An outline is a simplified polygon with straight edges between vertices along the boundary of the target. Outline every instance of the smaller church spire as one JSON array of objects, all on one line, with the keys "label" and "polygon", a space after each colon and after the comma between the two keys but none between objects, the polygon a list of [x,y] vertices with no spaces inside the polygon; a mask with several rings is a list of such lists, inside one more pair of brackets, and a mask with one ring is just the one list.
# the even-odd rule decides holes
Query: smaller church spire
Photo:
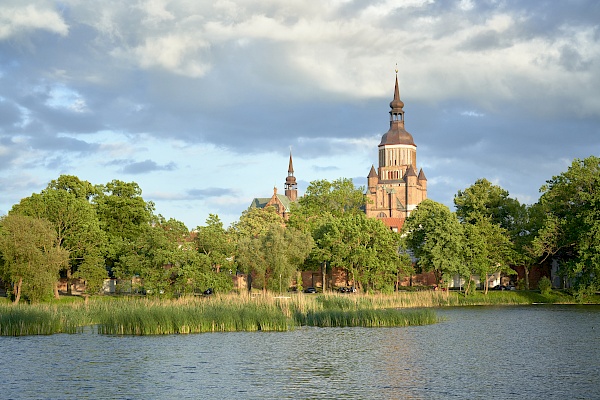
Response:
[{"label": "smaller church spire", "polygon": [[293,170],[293,165],[291,149],[290,148],[289,164],[288,171],[288,175],[292,175],[293,177],[294,168]]},{"label": "smaller church spire", "polygon": [[285,196],[289,198],[292,202],[297,200],[297,184],[296,179],[294,175],[292,156],[291,149],[290,150],[289,162],[288,171],[288,175],[285,182]]}]

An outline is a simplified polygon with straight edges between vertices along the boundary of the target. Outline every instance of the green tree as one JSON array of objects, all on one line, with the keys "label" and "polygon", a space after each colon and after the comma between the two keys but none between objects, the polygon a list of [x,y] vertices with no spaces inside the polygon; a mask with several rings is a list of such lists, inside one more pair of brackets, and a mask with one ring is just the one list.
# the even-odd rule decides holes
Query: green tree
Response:
[{"label": "green tree", "polygon": [[[70,259],[65,268],[67,280],[67,291],[71,293],[71,279],[74,274],[86,281],[89,292],[94,293],[102,287],[102,282],[107,276],[103,257],[107,242],[106,237],[100,228],[99,221],[94,208],[89,199],[93,192],[93,187],[89,182],[81,181],[73,176],[62,176],[52,182],[41,193],[22,199],[19,204],[14,205],[11,212],[38,218],[43,218],[51,223],[56,232],[59,245],[69,253]],[[55,289],[55,296],[58,297],[58,291]]]},{"label": "green tree", "polygon": [[522,266],[524,270],[525,289],[530,290],[530,285],[529,276],[531,268],[535,265],[540,263],[541,255],[547,252],[536,249],[535,241],[543,225],[545,216],[543,209],[539,203],[527,206],[525,205],[518,209],[518,213],[515,213],[513,230],[510,232],[514,250],[514,264]]},{"label": "green tree", "polygon": [[60,270],[68,261],[68,252],[60,247],[54,228],[47,220],[16,214],[10,214],[0,218],[0,270],[4,281],[11,283],[15,304],[20,301],[21,296],[25,296],[31,301],[39,301],[51,295]]},{"label": "green tree", "polygon": [[[337,218],[351,214],[364,214],[364,208],[366,200],[363,187],[356,188],[351,179],[340,178],[331,182],[324,180],[317,180],[310,183],[304,195],[291,205],[291,211],[288,225],[305,232],[310,232],[315,239],[319,229],[333,218]],[[311,254],[305,262],[303,269],[311,269],[320,268],[323,274],[323,286],[326,286],[325,278],[328,262],[320,261]]]},{"label": "green tree", "polygon": [[226,230],[218,216],[214,214],[210,214],[206,221],[206,226],[198,226],[196,229],[196,235],[194,240],[196,247],[200,253],[204,254],[208,257],[213,268],[216,272],[220,271],[221,267],[233,268],[232,263],[232,259],[235,249],[235,241],[232,233]]},{"label": "green tree", "polygon": [[141,189],[136,182],[127,183],[119,180],[114,180],[104,185],[100,185],[96,187],[98,193],[93,200],[101,228],[107,235],[108,240],[106,262],[109,273],[121,257],[141,235],[146,234],[148,229],[154,218],[154,204],[143,199]]},{"label": "green tree", "polygon": [[546,214],[544,225],[539,231],[534,243],[538,255],[545,257],[552,257],[558,260],[560,264],[560,271],[564,277],[573,280],[580,290],[598,289],[600,285],[600,158],[591,156],[583,160],[575,159],[566,172],[552,178],[541,189],[542,194],[540,202]]},{"label": "green tree", "polygon": [[454,202],[456,209],[456,214],[459,220],[464,223],[471,223],[484,218],[490,219],[492,223],[497,224],[508,231],[512,230],[515,219],[514,217],[520,207],[522,207],[517,200],[509,197],[509,192],[497,185],[494,185],[486,179],[483,178],[478,180],[468,188],[463,191],[459,191],[454,198]]},{"label": "green tree", "polygon": [[522,221],[524,209],[517,200],[510,198],[508,192],[499,186],[492,184],[485,179],[479,179],[471,186],[463,191],[459,191],[454,200],[457,211],[456,215],[463,224],[465,239],[464,248],[467,265],[465,271],[469,275],[463,277],[469,282],[471,274],[478,274],[484,285],[486,295],[489,288],[488,276],[498,272],[515,273],[509,266],[509,262],[516,260],[509,228],[514,236],[522,233],[519,229]]},{"label": "green tree", "polygon": [[210,270],[208,258],[195,251],[186,237],[180,237],[179,233],[174,233],[168,226],[180,226],[179,222],[173,221],[162,221],[166,224],[156,223],[145,228],[145,232],[137,237],[130,245],[124,248],[121,255],[115,264],[114,271],[115,276],[121,279],[126,280],[137,277],[141,278],[146,293],[172,295],[176,293],[181,294],[190,293],[199,289],[204,283],[207,274]]},{"label": "green tree", "polygon": [[307,188],[305,195],[299,198],[297,203],[293,203],[291,207],[291,213],[288,224],[302,230],[312,232],[327,220],[327,216],[340,217],[346,214],[357,214],[364,213],[364,208],[366,200],[363,187],[356,188],[351,179],[344,178],[340,178],[331,182],[324,180],[320,180],[312,181]]},{"label": "green tree", "polygon": [[492,223],[491,218],[482,218],[471,223],[467,223],[463,225],[465,237],[464,247],[466,264],[469,275],[464,277],[468,282],[471,274],[478,275],[484,284],[485,293],[488,294],[489,284],[489,276],[498,272],[515,273],[509,266],[509,262],[512,258],[512,244],[505,230],[500,225]]},{"label": "green tree", "polygon": [[264,209],[258,208],[250,208],[244,211],[238,221],[233,223],[231,227],[231,232],[238,237],[257,237],[267,232],[272,225],[277,225],[284,226],[284,219],[279,215],[277,213],[273,207],[268,207]]},{"label": "green tree", "polygon": [[346,214],[337,218],[332,217],[315,232],[316,247],[313,253],[313,257],[320,262],[327,262],[334,266],[343,268],[358,288],[391,291],[398,280],[398,276],[407,273],[410,269],[410,260],[406,253],[399,253],[400,236],[390,230],[379,220],[365,217],[364,213]]},{"label": "green tree", "polygon": [[421,271],[433,271],[438,282],[448,282],[453,275],[468,276],[464,260],[464,236],[463,229],[456,215],[444,205],[427,198],[419,204],[406,220],[403,226],[402,231],[406,248],[411,250],[417,261],[417,265]]},{"label": "green tree", "polygon": [[308,255],[313,245],[313,241],[311,236],[294,228],[284,228],[282,220],[271,217],[275,213],[269,210],[254,209],[242,215],[239,223],[235,225],[238,235],[236,251],[236,260],[240,268],[251,277],[253,285],[260,288],[278,291],[288,288],[297,271]]},{"label": "green tree", "polygon": [[51,181],[48,185],[47,189],[66,191],[72,194],[77,198],[84,199],[90,201],[95,196],[99,194],[98,188],[93,185],[89,182],[80,180],[78,177],[71,175],[62,175],[57,179]]}]

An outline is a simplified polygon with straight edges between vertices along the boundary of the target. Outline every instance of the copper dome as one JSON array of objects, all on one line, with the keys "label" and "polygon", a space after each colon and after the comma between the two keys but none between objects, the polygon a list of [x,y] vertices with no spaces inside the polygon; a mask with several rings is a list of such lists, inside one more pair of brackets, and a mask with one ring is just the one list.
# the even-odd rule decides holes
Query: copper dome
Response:
[{"label": "copper dome", "polygon": [[393,121],[390,125],[390,129],[382,137],[379,146],[390,145],[411,145],[416,147],[412,135],[405,130],[402,125],[404,125],[399,121]]}]

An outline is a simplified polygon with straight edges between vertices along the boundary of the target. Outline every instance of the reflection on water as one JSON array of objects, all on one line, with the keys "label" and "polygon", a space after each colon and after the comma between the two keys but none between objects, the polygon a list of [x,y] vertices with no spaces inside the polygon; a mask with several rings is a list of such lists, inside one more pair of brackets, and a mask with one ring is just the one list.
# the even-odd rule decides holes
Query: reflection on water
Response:
[{"label": "reflection on water", "polygon": [[101,336],[91,332],[74,335],[57,335],[41,337],[0,337],[1,397],[11,399],[116,399],[163,398],[196,399],[200,398],[231,399],[354,398],[367,399],[522,398],[598,398],[600,394],[600,306],[531,306],[527,307],[481,307],[441,309],[436,312],[445,320],[437,325],[403,328],[305,328],[285,333],[228,333],[150,337],[121,337]]}]

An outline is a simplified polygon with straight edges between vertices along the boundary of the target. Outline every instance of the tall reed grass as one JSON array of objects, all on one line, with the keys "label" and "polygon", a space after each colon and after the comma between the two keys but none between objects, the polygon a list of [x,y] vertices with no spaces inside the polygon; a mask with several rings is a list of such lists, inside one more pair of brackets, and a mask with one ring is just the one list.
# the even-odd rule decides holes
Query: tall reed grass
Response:
[{"label": "tall reed grass", "polygon": [[399,292],[391,295],[375,294],[341,294],[337,293],[313,294],[296,293],[287,297],[277,297],[267,294],[252,296],[246,293],[221,295],[206,297],[184,297],[174,300],[160,300],[141,297],[94,297],[85,302],[81,299],[69,298],[60,303],[15,305],[0,302],[0,336],[42,335],[58,333],[78,333],[88,326],[96,326],[97,333],[115,335],[150,335],[240,331],[286,331],[303,325],[318,326],[363,326],[367,327],[421,325],[437,322],[432,308],[449,306],[548,303],[574,303],[574,298],[556,291],[545,296],[537,292],[515,291],[491,292],[487,295],[478,292],[474,295],[466,296],[457,292],[423,291],[419,292]]},{"label": "tall reed grass", "polygon": [[54,305],[38,305],[34,306],[26,305],[21,305],[15,306],[7,304],[0,304],[0,335],[5,336],[48,335],[58,333],[77,333],[82,331],[83,327],[91,323],[86,313],[79,312],[78,307],[66,307]]}]

